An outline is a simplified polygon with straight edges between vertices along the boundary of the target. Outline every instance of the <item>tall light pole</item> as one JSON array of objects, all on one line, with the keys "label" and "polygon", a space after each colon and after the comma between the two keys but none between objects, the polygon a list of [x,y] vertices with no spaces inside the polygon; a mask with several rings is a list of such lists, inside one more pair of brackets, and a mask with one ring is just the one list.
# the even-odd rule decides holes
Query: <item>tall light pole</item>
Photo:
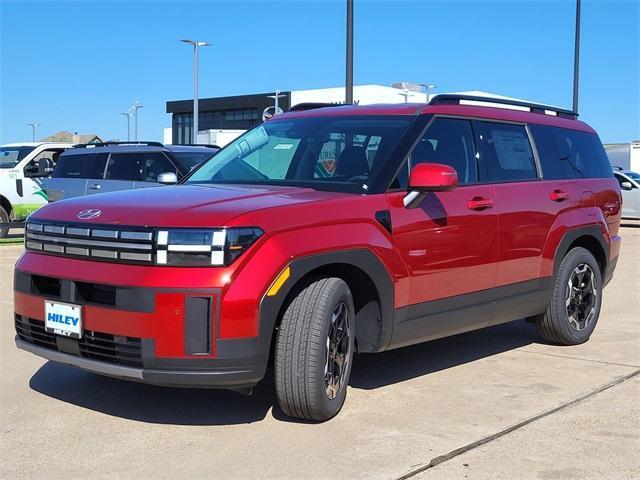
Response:
[{"label": "tall light pole", "polygon": [[195,40],[183,39],[182,42],[187,43],[193,45],[194,49],[194,109],[193,126],[192,143],[197,143],[198,123],[198,55],[198,51],[199,47],[210,46],[211,44],[205,41],[199,41]]},{"label": "tall light pole", "polygon": [[404,99],[405,103],[408,103],[408,98],[414,94],[410,92],[408,88],[404,88],[403,91],[398,93],[399,95],[404,96]]},{"label": "tall light pole", "polygon": [[36,140],[36,127],[41,125],[37,123],[28,123],[25,125],[33,127],[32,128],[32,141],[35,142]]},{"label": "tall light pole", "polygon": [[141,103],[136,100],[132,106],[129,108],[133,110],[134,122],[134,140],[138,141],[138,111],[139,109],[145,107]]},{"label": "tall light pole", "polygon": [[427,84],[421,83],[419,85],[425,88],[426,98],[426,103],[429,103],[429,100],[430,90],[437,87],[437,85],[433,84]]},{"label": "tall light pole", "polygon": [[127,128],[127,141],[129,141],[131,140],[130,135],[130,118],[132,114],[131,111],[131,109],[130,109],[126,112],[121,112],[122,115],[126,116]]},{"label": "tall light pole", "polygon": [[281,90],[276,90],[274,95],[269,95],[266,97],[275,99],[274,100],[274,115],[278,115],[279,114],[281,110],[279,106],[279,99],[282,98],[286,98],[287,95],[281,94]]},{"label": "tall light pole", "polygon": [[580,40],[580,24],[581,4],[581,0],[576,0],[575,30],[574,60],[573,91],[573,111],[577,113],[578,111],[578,98],[579,76],[579,62]]},{"label": "tall light pole", "polygon": [[348,104],[353,104],[353,0],[347,0],[347,14],[346,37],[346,62],[345,103]]}]

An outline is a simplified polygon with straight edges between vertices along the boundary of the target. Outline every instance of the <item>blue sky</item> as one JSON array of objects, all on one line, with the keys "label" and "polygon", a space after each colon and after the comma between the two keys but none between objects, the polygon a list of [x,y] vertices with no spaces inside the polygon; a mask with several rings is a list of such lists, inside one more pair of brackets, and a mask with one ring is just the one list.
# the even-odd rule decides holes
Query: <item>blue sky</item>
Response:
[{"label": "blue sky", "polygon": [[[344,1],[262,1],[133,1],[0,1],[0,142],[30,140],[31,130],[24,123],[40,122],[39,137],[61,130],[98,133],[104,138],[126,138],[125,119],[121,114],[135,99],[145,104],[140,113],[140,138],[162,140],[162,128],[170,125],[170,117],[165,112],[165,102],[192,96],[192,50],[178,39],[189,38],[205,39],[214,44],[201,52],[200,97],[337,86],[344,83]],[[389,84],[402,80],[439,85],[437,91],[482,90],[563,106],[571,106],[572,94],[573,29],[575,1],[395,1],[355,0],[355,84]],[[604,142],[624,142],[640,138],[640,1],[583,1],[580,115],[599,132]]]}]

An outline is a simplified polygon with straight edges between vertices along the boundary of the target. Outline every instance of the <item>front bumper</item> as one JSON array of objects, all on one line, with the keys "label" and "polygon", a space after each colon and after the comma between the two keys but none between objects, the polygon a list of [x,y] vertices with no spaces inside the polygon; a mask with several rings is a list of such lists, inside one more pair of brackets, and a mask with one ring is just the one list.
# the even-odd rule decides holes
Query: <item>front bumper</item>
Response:
[{"label": "front bumper", "polygon": [[94,373],[117,378],[163,386],[186,387],[229,388],[229,389],[249,387],[253,386],[263,377],[262,366],[256,365],[237,368],[233,366],[191,370],[153,369],[112,364],[50,349],[27,342],[16,336],[15,343],[18,348],[54,362],[77,367]]},{"label": "front bumper", "polygon": [[[71,365],[103,375],[159,385],[174,386],[243,389],[257,384],[264,377],[269,357],[268,342],[261,341],[260,336],[250,336],[226,338],[221,335],[221,289],[217,287],[199,288],[190,287],[168,288],[153,286],[127,287],[73,280],[63,277],[38,274],[15,269],[14,300],[16,344],[19,348],[55,362]],[[81,339],[62,337],[45,330],[45,304],[47,300],[52,302],[71,303],[82,307],[83,334]]]}]

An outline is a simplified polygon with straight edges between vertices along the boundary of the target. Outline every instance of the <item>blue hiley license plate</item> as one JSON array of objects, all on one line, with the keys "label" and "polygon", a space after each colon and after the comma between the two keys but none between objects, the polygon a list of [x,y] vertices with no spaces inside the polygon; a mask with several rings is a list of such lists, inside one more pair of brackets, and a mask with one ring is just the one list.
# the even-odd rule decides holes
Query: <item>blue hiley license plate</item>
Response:
[{"label": "blue hiley license plate", "polygon": [[46,331],[51,332],[55,334],[78,339],[82,337],[82,323],[81,306],[69,304],[45,301],[45,327]]}]

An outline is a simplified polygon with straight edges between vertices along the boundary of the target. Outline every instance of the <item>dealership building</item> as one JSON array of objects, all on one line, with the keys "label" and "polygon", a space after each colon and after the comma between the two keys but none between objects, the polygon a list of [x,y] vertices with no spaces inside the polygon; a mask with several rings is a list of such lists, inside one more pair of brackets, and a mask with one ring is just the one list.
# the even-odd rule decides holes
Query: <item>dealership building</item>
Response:
[{"label": "dealership building", "polygon": [[[199,99],[199,124],[198,143],[213,143],[222,146],[262,121],[264,112],[273,113],[275,92]],[[372,85],[364,85],[354,86],[354,103],[362,105],[380,103],[397,103],[412,102],[423,103],[427,101],[427,95],[420,85],[404,83],[392,86]],[[172,126],[164,131],[164,142],[168,144],[182,144],[191,143],[193,124],[193,99],[166,102],[166,111],[172,115]],[[294,105],[311,102],[344,104],[345,94],[345,87],[329,88],[280,92],[279,107],[284,111]]]}]

